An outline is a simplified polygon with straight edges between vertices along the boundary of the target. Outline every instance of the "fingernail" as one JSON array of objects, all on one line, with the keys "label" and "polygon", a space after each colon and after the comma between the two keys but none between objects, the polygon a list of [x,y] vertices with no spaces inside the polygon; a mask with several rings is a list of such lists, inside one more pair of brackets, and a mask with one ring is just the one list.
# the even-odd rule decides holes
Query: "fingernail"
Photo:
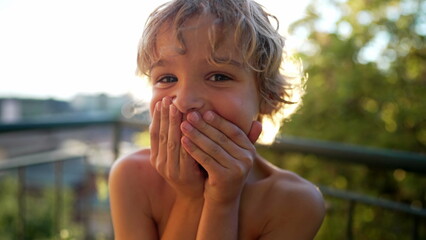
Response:
[{"label": "fingernail", "polygon": [[183,122],[182,125],[183,128],[187,131],[191,131],[193,129],[192,125],[187,122]]},{"label": "fingernail", "polygon": [[177,109],[175,106],[176,105],[171,104],[170,107],[169,111],[170,109],[170,115],[171,113],[174,117],[176,115]]},{"label": "fingernail", "polygon": [[206,121],[212,121],[214,117],[214,114],[210,111],[209,111],[205,113],[204,118]]},{"label": "fingernail", "polygon": [[[182,138],[182,143],[185,145],[189,147],[190,145],[191,147],[191,142],[188,137],[184,136]],[[184,151],[183,152],[186,156],[186,152]]]},{"label": "fingernail", "polygon": [[199,121],[199,117],[197,113],[196,112],[192,112],[188,114],[189,121],[190,119],[192,122],[196,122]]},{"label": "fingernail", "polygon": [[162,100],[163,107],[167,107],[170,103],[170,99],[168,97],[164,97]]},{"label": "fingernail", "polygon": [[189,137],[183,136],[182,135],[182,140],[184,143],[189,144],[190,142],[188,138]]},{"label": "fingernail", "polygon": [[161,102],[157,102],[155,105],[155,110],[160,111],[160,106]]}]

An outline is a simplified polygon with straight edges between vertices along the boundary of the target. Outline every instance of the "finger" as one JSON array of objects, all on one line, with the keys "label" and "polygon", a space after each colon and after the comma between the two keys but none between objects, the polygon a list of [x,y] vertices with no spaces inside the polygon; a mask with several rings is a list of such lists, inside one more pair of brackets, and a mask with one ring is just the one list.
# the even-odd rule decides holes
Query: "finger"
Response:
[{"label": "finger", "polygon": [[161,117],[160,130],[159,135],[160,133],[160,140],[159,138],[160,144],[165,145],[167,142],[168,131],[169,125],[169,106],[171,102],[169,98],[166,97],[162,99],[161,104]]},{"label": "finger", "polygon": [[194,174],[194,173],[198,174],[204,178],[208,177],[207,176],[207,173],[205,169],[189,154],[182,144],[181,143],[179,164],[180,173],[184,176],[190,176]]},{"label": "finger", "polygon": [[[195,144],[196,147],[195,155],[192,152],[191,156],[200,158],[204,158],[209,159],[209,158],[203,155],[207,155],[213,159],[219,164],[223,167],[229,168],[232,163],[230,163],[230,160],[235,162],[235,159],[221,146],[214,141],[214,140],[200,132],[200,131],[192,126],[188,121],[184,121],[181,125],[182,127],[182,131],[185,136],[191,140],[191,143]],[[228,145],[232,145],[231,141]]]},{"label": "finger", "polygon": [[245,133],[237,126],[231,122],[223,118],[217,114],[211,111],[206,111],[208,112],[204,113],[203,118],[207,123],[221,132],[226,136],[233,142],[242,148],[249,150],[254,150],[254,147],[251,141]]},{"label": "finger", "polygon": [[197,147],[187,136],[183,136],[181,140],[182,145],[187,152],[191,155],[193,159],[197,162],[209,173],[215,172],[216,173],[222,170],[223,168],[217,161],[207,154],[206,154]]},{"label": "finger", "polygon": [[248,137],[250,141],[254,144],[258,139],[262,131],[262,124],[258,121],[253,121],[251,128],[248,134]]},{"label": "finger", "polygon": [[[208,138],[212,140],[218,145],[225,149],[225,151],[237,158],[238,156],[233,155],[236,151],[240,150],[240,146],[239,146],[233,142],[223,133],[209,124],[204,121],[201,117],[198,112],[192,112],[188,114],[187,119],[194,127]],[[196,142],[197,145],[201,146],[202,142]]]},{"label": "finger", "polygon": [[152,114],[152,120],[150,126],[150,135],[151,155],[150,153],[151,159],[151,163],[154,167],[155,165],[155,161],[158,155],[159,136],[160,122],[160,114],[161,102],[157,102],[155,105],[154,110]]},{"label": "finger", "polygon": [[182,119],[182,115],[172,103],[169,107],[169,126],[168,130],[167,151],[167,162],[169,170],[174,171],[177,173],[179,169],[180,142],[181,137],[181,133],[180,126]]},{"label": "finger", "polygon": [[164,97],[161,102],[160,119],[159,140],[158,151],[157,164],[160,168],[164,166],[166,162],[167,158],[167,142],[168,138],[169,120],[169,106],[171,101],[170,98]]}]

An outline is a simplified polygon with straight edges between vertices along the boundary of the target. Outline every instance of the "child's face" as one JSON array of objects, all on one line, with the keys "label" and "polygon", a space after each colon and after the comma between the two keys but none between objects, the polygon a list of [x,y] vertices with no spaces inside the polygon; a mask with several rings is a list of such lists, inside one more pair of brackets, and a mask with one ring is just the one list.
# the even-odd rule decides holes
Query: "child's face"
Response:
[{"label": "child's face", "polygon": [[169,96],[173,99],[172,102],[184,116],[191,111],[197,111],[202,114],[208,110],[213,111],[240,127],[245,133],[249,132],[253,120],[257,118],[259,110],[259,101],[254,72],[243,66],[241,57],[237,53],[232,43],[232,33],[220,43],[215,55],[227,59],[231,56],[232,62],[228,64],[224,64],[217,66],[209,64],[207,60],[211,53],[211,48],[208,36],[208,29],[213,23],[212,18],[205,16],[192,18],[188,20],[182,33],[186,49],[184,55],[178,51],[180,45],[173,31],[167,26],[163,26],[159,33],[156,44],[160,60],[154,64],[151,70],[151,81],[153,85],[153,94],[150,109],[152,114],[156,102],[160,101],[164,97]]}]

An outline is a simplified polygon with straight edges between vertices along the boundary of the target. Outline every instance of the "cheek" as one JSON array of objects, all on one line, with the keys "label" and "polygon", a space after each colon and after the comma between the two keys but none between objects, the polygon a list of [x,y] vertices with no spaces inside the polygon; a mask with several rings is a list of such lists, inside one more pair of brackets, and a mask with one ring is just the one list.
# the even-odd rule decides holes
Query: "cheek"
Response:
[{"label": "cheek", "polygon": [[222,98],[225,100],[219,102],[216,106],[216,110],[220,115],[240,128],[247,134],[248,134],[251,128],[252,123],[257,117],[257,106],[254,105],[254,101],[247,101],[247,98],[238,97],[234,97],[228,98]]}]

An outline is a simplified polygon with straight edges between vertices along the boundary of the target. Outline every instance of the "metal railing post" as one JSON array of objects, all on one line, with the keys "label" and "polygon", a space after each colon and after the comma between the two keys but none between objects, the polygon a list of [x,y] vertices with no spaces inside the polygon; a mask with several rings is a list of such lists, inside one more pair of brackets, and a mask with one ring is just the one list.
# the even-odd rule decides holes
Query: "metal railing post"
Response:
[{"label": "metal railing post", "polygon": [[348,212],[347,228],[346,231],[346,239],[349,240],[353,240],[353,224],[354,214],[356,202],[352,200],[349,201]]},{"label": "metal railing post", "polygon": [[414,214],[413,221],[414,219],[413,223],[413,227],[412,238],[414,240],[418,240],[419,238],[419,227],[420,217],[415,215]]},{"label": "metal railing post", "polygon": [[63,197],[63,162],[59,161],[54,163],[55,171],[55,202],[54,217],[55,221],[54,226],[54,236],[59,236],[62,225],[62,213],[63,203],[62,205]]},{"label": "metal railing post", "polygon": [[17,234],[19,239],[25,239],[26,223],[26,184],[25,167],[19,167],[18,170],[19,185],[18,198],[18,234]]},{"label": "metal railing post", "polygon": [[121,123],[118,121],[117,121],[113,123],[113,158],[114,156],[113,161],[115,161],[119,156],[120,152],[120,148],[121,130]]}]

